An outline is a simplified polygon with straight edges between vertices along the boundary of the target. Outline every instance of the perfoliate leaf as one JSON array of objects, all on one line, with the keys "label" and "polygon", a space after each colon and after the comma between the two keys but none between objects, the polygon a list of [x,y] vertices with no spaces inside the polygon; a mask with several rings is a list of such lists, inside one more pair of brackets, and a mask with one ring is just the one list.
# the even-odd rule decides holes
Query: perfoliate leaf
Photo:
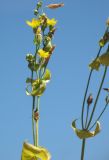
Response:
[{"label": "perfoliate leaf", "polygon": [[72,123],[72,127],[75,133],[80,139],[84,139],[93,137],[99,133],[101,129],[100,127],[100,123],[97,121],[96,127],[94,131],[82,130],[76,128],[76,121],[75,119]]},{"label": "perfoliate leaf", "polygon": [[89,64],[89,67],[92,69],[94,69],[98,71],[100,66],[100,62],[98,58],[94,60]]},{"label": "perfoliate leaf", "polygon": [[23,145],[22,153],[21,160],[38,160],[36,159],[45,160],[50,160],[51,159],[51,155],[50,154],[47,150],[47,149],[44,148],[39,146],[38,147],[34,146],[31,144],[25,142]]},{"label": "perfoliate leaf", "polygon": [[103,54],[99,57],[100,64],[107,66],[109,66],[109,52],[107,52]]},{"label": "perfoliate leaf", "polygon": [[43,79],[46,83],[50,81],[51,77],[51,73],[50,70],[46,69]]},{"label": "perfoliate leaf", "polygon": [[27,85],[26,89],[26,93],[27,95],[36,96],[41,96],[45,90],[46,88],[46,83],[42,80],[34,80],[34,82],[32,84],[32,91],[29,92],[28,87]]}]

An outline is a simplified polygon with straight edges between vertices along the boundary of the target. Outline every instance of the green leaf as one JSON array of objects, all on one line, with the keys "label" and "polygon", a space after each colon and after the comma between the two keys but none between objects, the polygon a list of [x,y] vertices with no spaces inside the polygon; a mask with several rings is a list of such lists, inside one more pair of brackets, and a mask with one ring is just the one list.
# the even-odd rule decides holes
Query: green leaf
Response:
[{"label": "green leaf", "polygon": [[36,81],[32,83],[33,91],[32,89],[31,95],[34,96],[41,96],[45,90],[46,88],[46,83],[41,80],[36,80]]},{"label": "green leaf", "polygon": [[51,77],[51,73],[49,69],[46,69],[44,76],[43,75],[43,80],[47,83],[50,81]]},{"label": "green leaf", "polygon": [[47,149],[40,146],[37,147],[33,145],[26,142],[23,144],[22,154],[21,159],[24,160],[34,160],[38,159],[43,160],[50,160],[51,158],[51,156]]},{"label": "green leaf", "polygon": [[80,139],[84,139],[93,137],[97,135],[100,131],[101,130],[100,125],[101,124],[97,121],[95,130],[94,131],[82,130],[76,128],[76,121],[75,119],[72,123],[72,127],[75,133]]},{"label": "green leaf", "polygon": [[32,84],[32,91],[29,91],[29,89],[30,85],[29,84],[26,88],[26,94],[30,96],[30,95],[33,96],[41,96],[44,92],[46,88],[46,83],[42,80],[34,80],[34,82]]}]

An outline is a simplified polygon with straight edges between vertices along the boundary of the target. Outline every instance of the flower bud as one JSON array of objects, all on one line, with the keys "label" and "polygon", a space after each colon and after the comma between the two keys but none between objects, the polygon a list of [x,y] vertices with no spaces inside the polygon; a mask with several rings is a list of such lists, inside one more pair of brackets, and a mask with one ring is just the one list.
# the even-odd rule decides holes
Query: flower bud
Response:
[{"label": "flower bud", "polygon": [[37,9],[41,8],[42,6],[42,2],[41,1],[37,3]]},{"label": "flower bud", "polygon": [[88,107],[89,106],[92,104],[93,100],[92,94],[90,94],[87,100]]},{"label": "flower bud", "polygon": [[34,11],[34,15],[36,15],[37,16],[39,12],[38,11],[36,8]]},{"label": "flower bud", "polygon": [[37,44],[40,45],[42,41],[42,36],[43,35],[39,34],[37,36]]}]

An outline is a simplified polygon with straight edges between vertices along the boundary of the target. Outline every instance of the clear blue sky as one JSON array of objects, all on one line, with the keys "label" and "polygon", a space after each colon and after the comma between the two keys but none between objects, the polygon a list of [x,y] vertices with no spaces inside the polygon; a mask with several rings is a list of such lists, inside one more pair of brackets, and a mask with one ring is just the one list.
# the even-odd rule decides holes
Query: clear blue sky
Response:
[{"label": "clear blue sky", "polygon": [[[40,118],[39,129],[40,135],[39,142],[41,146],[44,146],[51,152],[53,160],[80,160],[81,141],[75,135],[71,127],[72,120],[76,118],[80,118],[82,100],[85,86],[89,71],[88,64],[95,56],[99,48],[98,43],[99,40],[103,34],[105,29],[105,22],[109,14],[109,0],[63,0],[65,7],[54,11],[50,10],[46,10],[49,17],[55,17],[58,21],[58,29],[56,33],[54,41],[57,47],[48,66],[52,73],[52,78],[51,82],[47,87],[46,91],[41,99],[40,110]],[[21,155],[22,145],[25,139],[32,143],[31,120],[31,97],[26,96],[25,91],[25,80],[29,75],[29,71],[25,59],[26,53],[35,51],[32,43],[33,39],[32,31],[25,23],[26,20],[30,20],[33,16],[33,10],[37,1],[31,0],[11,0],[9,1],[5,0],[0,3],[0,57],[0,72],[1,76],[0,81],[0,109],[1,107],[0,116],[0,159],[5,160],[19,160]],[[94,138],[87,141],[86,146],[87,146],[85,160],[93,160],[97,159],[102,160],[109,160],[109,107],[101,120],[102,132]],[[95,95],[95,89],[98,85],[98,82],[102,74],[102,66],[101,68],[101,72],[95,72],[90,91]],[[103,108],[105,95],[104,91],[101,96],[101,99],[98,105],[96,114]],[[103,87],[109,87],[109,71]],[[44,0],[45,4],[61,2],[57,0]]]}]

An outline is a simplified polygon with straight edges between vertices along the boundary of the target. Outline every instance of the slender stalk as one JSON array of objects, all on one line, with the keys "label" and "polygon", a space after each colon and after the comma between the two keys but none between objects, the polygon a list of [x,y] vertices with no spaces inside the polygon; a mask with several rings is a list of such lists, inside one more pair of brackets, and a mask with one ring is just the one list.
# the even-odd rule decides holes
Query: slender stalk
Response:
[{"label": "slender stalk", "polygon": [[82,143],[81,156],[81,160],[84,160],[84,156],[85,148],[86,139],[84,139],[83,138]]},{"label": "slender stalk", "polygon": [[[88,79],[86,88],[83,101],[82,108],[81,117],[82,129],[84,129],[84,118],[83,120],[84,115],[84,111],[86,98],[89,86],[92,74],[93,70],[92,68],[91,71],[90,71]],[[98,58],[100,54],[102,47],[100,47],[97,55],[96,58]]]},{"label": "slender stalk", "polygon": [[99,122],[99,120],[103,114],[107,107],[109,103],[106,103],[106,104],[100,115],[98,117],[94,123],[89,129],[90,131],[96,124],[98,120]]},{"label": "slender stalk", "polygon": [[86,120],[85,125],[85,129],[87,126],[87,125],[89,114],[89,106],[88,104],[87,109]]},{"label": "slender stalk", "polygon": [[33,142],[35,146],[35,136],[34,123],[34,114],[35,102],[35,97],[33,95],[33,99],[32,112],[32,126],[33,138]]},{"label": "slender stalk", "polygon": [[89,127],[93,117],[95,110],[99,97],[102,87],[102,85],[103,85],[106,74],[107,70],[107,67],[105,67],[104,73],[102,79],[98,92],[94,105],[90,118],[88,123],[87,128],[88,130],[88,126]]},{"label": "slender stalk", "polygon": [[[35,146],[38,146],[39,134],[39,123],[38,125],[39,121],[37,118],[36,125],[36,133]],[[39,107],[40,97],[38,95],[37,100],[37,105],[36,109],[39,114]]]}]

